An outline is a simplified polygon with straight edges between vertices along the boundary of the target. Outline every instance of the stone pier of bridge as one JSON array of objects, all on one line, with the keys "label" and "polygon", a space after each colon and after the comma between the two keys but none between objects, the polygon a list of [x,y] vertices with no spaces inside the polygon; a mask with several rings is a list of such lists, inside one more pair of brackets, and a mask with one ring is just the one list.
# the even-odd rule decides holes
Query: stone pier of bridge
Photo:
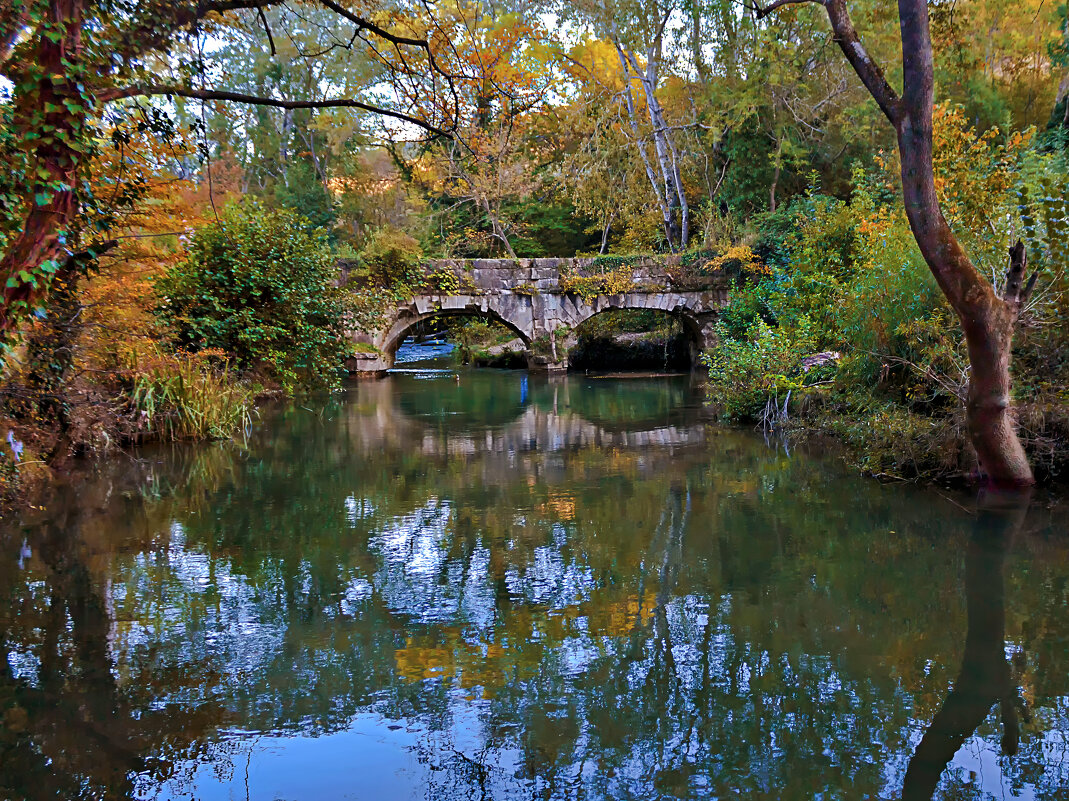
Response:
[{"label": "stone pier of bridge", "polygon": [[[384,310],[374,330],[351,330],[350,335],[357,348],[347,367],[353,374],[380,375],[393,366],[395,354],[402,341],[421,323],[444,315],[472,316],[494,320],[511,329],[523,343],[530,369],[559,372],[568,368],[568,351],[575,345],[577,328],[599,313],[618,309],[653,310],[679,319],[691,345],[692,365],[698,364],[699,355],[713,344],[713,330],[719,308],[726,304],[733,277],[722,270],[703,271],[700,265],[685,265],[679,256],[654,256],[628,259],[572,258],[441,260],[428,262],[424,269],[450,291],[420,293]],[[349,282],[355,292],[361,291],[358,282]],[[600,292],[601,287],[619,291]]]}]

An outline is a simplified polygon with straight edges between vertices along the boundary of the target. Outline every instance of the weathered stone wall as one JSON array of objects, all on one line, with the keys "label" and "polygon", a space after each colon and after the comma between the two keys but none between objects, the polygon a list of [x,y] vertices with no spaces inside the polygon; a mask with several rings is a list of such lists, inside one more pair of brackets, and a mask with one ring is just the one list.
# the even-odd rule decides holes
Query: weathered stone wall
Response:
[{"label": "weathered stone wall", "polygon": [[[680,317],[692,342],[694,355],[709,346],[717,310],[726,303],[732,277],[722,272],[703,275],[697,270],[684,268],[680,255],[630,259],[578,258],[441,260],[428,263],[428,273],[453,274],[457,289],[447,294],[423,294],[397,305],[379,331],[352,331],[353,340],[375,350],[356,354],[349,367],[356,373],[379,373],[392,366],[394,354],[409,330],[419,322],[440,314],[468,314],[496,319],[514,330],[527,346],[530,366],[550,370],[567,369],[567,350],[574,342],[573,330],[595,314],[611,309],[654,309]],[[610,271],[629,288],[625,292],[595,295],[562,290],[561,278],[601,276]],[[339,263],[345,283],[352,264]]]},{"label": "weathered stone wall", "polygon": [[[558,290],[561,275],[590,276],[601,275],[614,269],[630,270],[632,282],[639,288],[656,290],[714,288],[729,285],[732,276],[723,271],[698,276],[694,263],[687,268],[680,254],[669,254],[664,256],[538,258],[516,259],[447,259],[429,261],[426,266],[427,273],[451,272],[458,280],[463,291],[475,293],[510,291],[520,288],[540,292],[554,292]],[[343,285],[357,265],[355,260],[338,260]]]}]

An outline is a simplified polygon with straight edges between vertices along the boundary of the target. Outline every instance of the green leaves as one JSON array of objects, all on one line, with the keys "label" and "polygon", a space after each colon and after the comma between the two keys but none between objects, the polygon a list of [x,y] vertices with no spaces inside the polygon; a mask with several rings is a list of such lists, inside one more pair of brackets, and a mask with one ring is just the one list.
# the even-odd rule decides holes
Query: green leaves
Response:
[{"label": "green leaves", "polygon": [[335,260],[321,232],[309,230],[308,221],[290,210],[267,210],[255,205],[228,207],[219,221],[197,232],[186,260],[172,268],[157,282],[157,290],[166,301],[158,312],[176,331],[176,345],[189,350],[219,349],[227,353],[241,369],[264,368],[291,393],[305,386],[336,386],[343,359],[350,353],[344,330],[346,315],[345,293],[333,285],[336,275]]}]

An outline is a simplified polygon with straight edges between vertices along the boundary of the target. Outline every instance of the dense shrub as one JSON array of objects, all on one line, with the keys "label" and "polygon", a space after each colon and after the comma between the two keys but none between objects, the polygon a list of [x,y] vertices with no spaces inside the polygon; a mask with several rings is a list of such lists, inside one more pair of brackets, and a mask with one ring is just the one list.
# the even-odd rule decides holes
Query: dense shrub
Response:
[{"label": "dense shrub", "polygon": [[[791,413],[849,443],[862,467],[874,473],[905,476],[948,476],[969,471],[971,459],[962,424],[969,369],[960,326],[919,252],[896,192],[894,159],[878,154],[867,170],[854,169],[852,195],[846,200],[811,193],[794,201],[789,210],[760,218],[754,248],[773,268],[771,275],[735,290],[718,323],[719,346],[708,356],[712,397],[727,418],[753,420],[792,391]],[[936,110],[937,188],[947,214],[978,268],[1000,282],[1011,236],[1026,239],[1031,265],[1039,268],[1039,288],[1019,324],[1014,361],[1015,398],[1024,441],[1041,473],[1054,473],[1069,465],[1069,448],[1059,445],[1069,424],[1063,410],[1069,362],[1064,350],[1068,313],[1069,283],[1065,267],[1069,225],[1065,158],[1056,151],[1029,150],[1029,133],[1000,138],[996,132],[975,133],[957,108],[943,106]],[[801,369],[815,352],[839,354],[810,370]]]},{"label": "dense shrub", "polygon": [[745,339],[734,339],[724,336],[725,330],[721,328],[721,345],[705,358],[710,374],[710,398],[727,418],[737,420],[754,420],[770,400],[786,399],[789,392],[804,388],[808,382],[802,367],[802,359],[813,350],[813,331],[807,319],[803,319],[796,328],[771,327],[759,317],[747,328]]},{"label": "dense shrub", "polygon": [[196,232],[186,259],[169,268],[155,285],[163,301],[158,313],[172,328],[176,345],[185,350],[219,349],[228,355],[240,369],[265,368],[290,393],[303,386],[336,385],[341,365],[350,350],[343,332],[347,310],[344,291],[334,285],[336,270],[333,256],[322,234],[308,229],[307,221],[290,210],[266,210],[254,205],[229,207],[217,221]]},{"label": "dense shrub", "polygon": [[423,250],[415,239],[402,231],[391,227],[384,227],[375,231],[370,237],[360,254],[365,269],[368,283],[375,288],[409,290],[419,285],[422,279]]}]

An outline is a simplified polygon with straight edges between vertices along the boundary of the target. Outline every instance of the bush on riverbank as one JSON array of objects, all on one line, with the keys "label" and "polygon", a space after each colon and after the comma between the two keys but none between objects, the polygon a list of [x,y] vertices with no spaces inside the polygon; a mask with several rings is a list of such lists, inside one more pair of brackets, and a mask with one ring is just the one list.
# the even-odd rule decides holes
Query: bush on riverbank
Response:
[{"label": "bush on riverbank", "polygon": [[[753,249],[768,260],[771,274],[736,291],[718,323],[719,346],[708,355],[713,400],[724,419],[828,432],[844,441],[867,472],[906,477],[952,477],[973,471],[976,462],[965,441],[963,405],[968,384],[968,359],[959,327],[920,254],[896,195],[896,164],[881,155],[866,169],[854,168],[852,197],[845,201],[823,195],[816,186],[784,210],[757,220]],[[937,183],[946,215],[981,273],[1003,278],[1010,240],[1025,238],[1031,265],[1039,270],[1038,290],[1021,318],[1015,343],[1014,392],[1023,437],[1039,475],[1051,476],[1069,468],[1067,396],[1069,330],[1068,287],[1062,243],[1066,222],[1065,192],[1053,187],[1065,183],[1066,155],[1030,144],[1029,136],[1015,135],[1003,140],[996,131],[977,136],[957,108],[942,105],[937,111]]]},{"label": "bush on riverbank", "polygon": [[344,329],[347,294],[336,286],[336,261],[322,232],[309,229],[307,221],[290,210],[232,205],[219,219],[195,233],[186,258],[172,266],[155,283],[162,302],[158,313],[172,331],[175,345],[187,351],[219,350],[232,359],[239,370],[262,369],[288,393],[310,386],[337,386],[340,368],[350,351]]},{"label": "bush on riverbank", "polygon": [[[0,393],[0,437],[11,436],[20,453],[5,452],[0,460],[0,501],[13,499],[76,455],[102,453],[134,443],[163,439],[225,439],[240,433],[251,419],[256,399],[283,386],[288,390],[336,382],[341,362],[342,291],[333,288],[336,262],[318,234],[308,232],[291,211],[257,217],[256,209],[226,211],[220,221],[209,224],[197,211],[210,206],[189,185],[180,182],[162,183],[146,211],[128,220],[132,234],[83,276],[53,290],[46,307],[23,328],[20,344],[6,354]],[[207,233],[194,235],[191,250],[175,232],[176,220]],[[160,297],[164,288],[175,288],[174,298]],[[264,227],[268,233],[258,239],[251,234]],[[241,313],[241,297],[253,308]],[[209,347],[223,342],[234,350]],[[224,206],[225,194],[215,204]]]}]

